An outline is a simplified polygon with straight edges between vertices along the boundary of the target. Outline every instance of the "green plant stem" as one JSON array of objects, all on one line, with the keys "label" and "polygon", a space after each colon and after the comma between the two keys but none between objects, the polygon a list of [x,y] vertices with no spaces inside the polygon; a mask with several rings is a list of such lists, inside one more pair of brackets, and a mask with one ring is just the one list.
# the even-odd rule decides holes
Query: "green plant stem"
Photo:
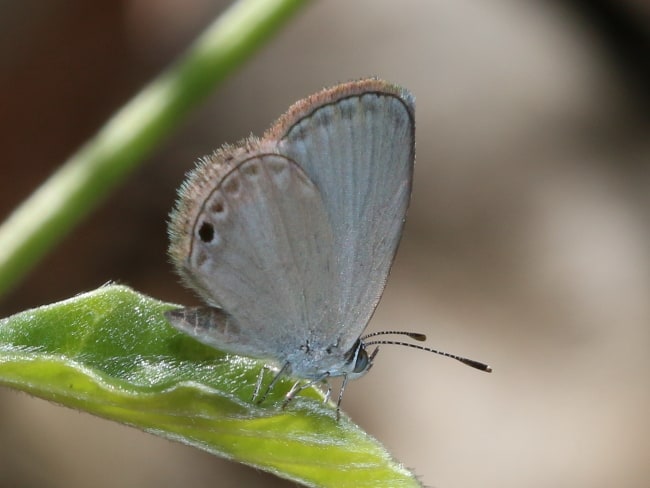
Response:
[{"label": "green plant stem", "polygon": [[0,296],[13,287],[36,263],[43,255],[63,238],[77,222],[94,208],[108,192],[148,155],[161,139],[173,129],[187,112],[279,29],[306,0],[240,0],[223,13],[194,43],[183,58],[146,87],[111,118],[97,134],[73,155],[23,203],[16,209],[0,227]]}]

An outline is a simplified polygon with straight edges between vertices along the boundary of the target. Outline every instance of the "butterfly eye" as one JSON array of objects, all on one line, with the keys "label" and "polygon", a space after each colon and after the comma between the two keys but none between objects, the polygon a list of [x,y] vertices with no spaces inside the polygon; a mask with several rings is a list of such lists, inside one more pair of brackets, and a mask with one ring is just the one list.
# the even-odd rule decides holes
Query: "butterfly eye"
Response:
[{"label": "butterfly eye", "polygon": [[347,370],[354,375],[361,375],[369,370],[371,365],[372,360],[369,357],[366,351],[365,345],[359,338],[350,350],[346,355],[347,360],[346,364],[348,368],[352,367],[351,371]]},{"label": "butterfly eye", "polygon": [[356,357],[356,360],[353,371],[355,373],[361,373],[366,371],[369,367],[369,360],[368,355],[365,349],[360,344],[360,348]]}]

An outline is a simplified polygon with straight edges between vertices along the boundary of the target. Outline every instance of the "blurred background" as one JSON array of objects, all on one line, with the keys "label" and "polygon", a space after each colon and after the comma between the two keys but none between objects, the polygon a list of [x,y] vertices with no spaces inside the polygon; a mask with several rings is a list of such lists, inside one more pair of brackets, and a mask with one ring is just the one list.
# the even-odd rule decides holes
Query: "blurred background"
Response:
[{"label": "blurred background", "polygon": [[[403,348],[384,347],[370,375],[348,387],[344,403],[346,412],[432,487],[645,487],[650,481],[650,374],[647,357],[650,344],[650,49],[650,7],[643,1],[422,1],[332,0],[313,3],[201,106],[157,152],[0,303],[0,316],[63,299],[114,279],[160,299],[189,304],[197,300],[179,284],[166,258],[166,219],[183,176],[199,156],[253,133],[259,135],[293,102],[327,85],[373,74],[405,86],[417,96],[417,164],[408,222],[389,283],[369,330],[402,329],[427,332],[430,346],[491,363],[495,373],[487,375],[442,358]],[[0,184],[0,215],[2,219],[146,82],[166,67],[229,2],[206,0],[55,0],[0,2],[0,144],[4,151]],[[0,487],[137,487],[293,486],[274,477],[148,434],[4,389],[0,391]]]}]

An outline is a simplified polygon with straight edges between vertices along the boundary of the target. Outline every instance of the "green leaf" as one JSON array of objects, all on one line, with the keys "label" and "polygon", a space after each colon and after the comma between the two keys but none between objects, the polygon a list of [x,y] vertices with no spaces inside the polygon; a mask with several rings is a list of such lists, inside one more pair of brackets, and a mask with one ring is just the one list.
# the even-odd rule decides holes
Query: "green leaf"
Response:
[{"label": "green leaf", "polygon": [[[251,402],[255,382],[263,364],[252,359],[229,355],[203,345],[177,331],[166,322],[162,313],[176,306],[152,299],[123,286],[111,285],[58,303],[23,312],[0,321],[0,384],[200,448],[310,486],[361,487],[420,486],[414,475],[394,460],[379,443],[344,416],[337,422],[333,405],[323,403],[320,390],[307,388],[285,410],[281,408],[282,400],[292,383],[290,378],[281,379],[262,406]],[[265,380],[273,378],[270,371]]]}]

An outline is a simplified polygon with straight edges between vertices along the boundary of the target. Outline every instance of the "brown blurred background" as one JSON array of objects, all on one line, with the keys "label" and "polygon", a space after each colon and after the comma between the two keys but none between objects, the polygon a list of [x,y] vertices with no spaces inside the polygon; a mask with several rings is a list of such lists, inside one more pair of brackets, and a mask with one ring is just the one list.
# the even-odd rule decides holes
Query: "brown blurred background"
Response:
[{"label": "brown blurred background", "polygon": [[[0,316],[62,299],[114,279],[160,299],[188,303],[196,300],[180,286],[167,261],[165,220],[183,176],[196,158],[223,144],[262,131],[294,101],[326,85],[373,74],[408,87],[417,97],[417,166],[409,220],[386,293],[370,329],[396,328],[427,332],[431,346],[490,362],[495,372],[488,376],[441,358],[401,348],[384,347],[371,374],[348,387],[343,408],[431,487],[634,487],[650,483],[650,392],[648,356],[650,341],[650,129],[649,7],[642,1],[423,1],[327,0],[305,9],[280,35],[230,79],[149,160],[0,303]],[[178,55],[227,3],[205,0],[4,1],[0,5],[0,146],[3,150],[0,213],[2,219],[136,91]],[[0,391],[0,487],[136,487],[292,486],[271,476],[123,426],[4,389]]]}]

